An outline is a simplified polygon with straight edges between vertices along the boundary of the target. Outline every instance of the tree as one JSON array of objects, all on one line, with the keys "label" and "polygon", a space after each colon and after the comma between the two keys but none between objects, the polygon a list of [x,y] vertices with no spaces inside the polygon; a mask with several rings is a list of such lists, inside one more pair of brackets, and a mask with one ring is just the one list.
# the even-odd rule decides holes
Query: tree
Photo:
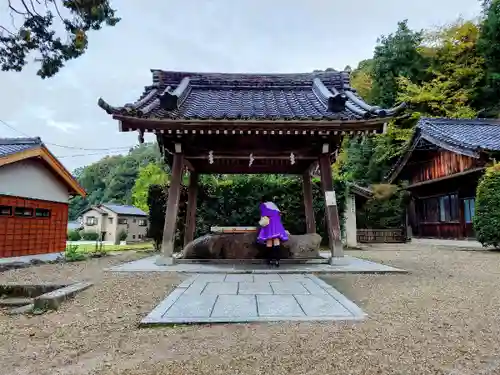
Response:
[{"label": "tree", "polygon": [[164,167],[156,163],[151,163],[139,169],[139,173],[132,190],[132,200],[134,205],[146,212],[149,212],[148,199],[149,186],[154,185],[160,185],[164,186],[168,181],[168,177]]},{"label": "tree", "polygon": [[478,49],[485,60],[486,70],[486,83],[483,88],[481,95],[481,101],[485,106],[487,110],[487,115],[496,116],[500,113],[498,98],[500,95],[500,6],[500,0],[488,0],[483,3],[483,13],[485,17],[481,26],[481,33],[477,42]]},{"label": "tree", "polygon": [[387,36],[381,36],[378,40],[378,44],[375,48],[373,60],[373,70],[372,74],[373,82],[373,102],[383,107],[391,107],[396,103],[398,87],[397,78],[401,76],[408,78],[411,82],[418,82],[425,78],[426,60],[418,51],[423,39],[423,31],[416,32],[409,29],[406,20],[398,23],[398,28],[396,32]]},{"label": "tree", "polygon": [[485,174],[482,178],[477,188],[475,214],[473,219],[473,223],[477,239],[484,246],[490,246],[498,247],[500,244],[500,232],[498,229],[500,226],[500,164],[498,163],[487,169]]},{"label": "tree", "polygon": [[[0,25],[0,64],[3,71],[21,71],[28,64],[27,57],[32,53],[36,54],[35,61],[41,64],[37,74],[42,78],[52,77],[62,68],[67,61],[77,58],[84,54],[88,46],[88,31],[93,30],[100,30],[104,25],[113,26],[121,20],[115,16],[115,10],[111,8],[110,0],[7,0],[10,24]],[[58,29],[64,29],[63,35],[58,35]]]},{"label": "tree", "polygon": [[127,155],[123,155],[107,156],[97,162],[82,168],[75,170],[75,176],[87,193],[87,198],[75,197],[70,201],[69,212],[70,220],[76,219],[80,212],[92,205],[112,202],[120,204],[132,204],[132,190],[140,169],[150,163],[161,163],[161,156],[157,144],[153,143],[147,143],[131,148]]},{"label": "tree", "polygon": [[373,62],[372,58],[367,60],[364,60],[359,63],[357,68],[352,72],[351,77],[351,86],[356,89],[358,93],[366,102],[371,103],[373,99],[372,97],[373,81],[372,75],[373,71]]},{"label": "tree", "polygon": [[477,111],[474,107],[474,103],[484,78],[484,59],[478,54],[476,42],[479,36],[479,27],[474,22],[460,20],[455,23],[432,32],[425,33],[426,48],[421,48],[421,53],[425,55],[429,63],[428,71],[429,79],[418,84],[405,77],[398,77],[399,88],[398,99],[413,105],[414,109],[428,116],[472,118],[477,116]]}]

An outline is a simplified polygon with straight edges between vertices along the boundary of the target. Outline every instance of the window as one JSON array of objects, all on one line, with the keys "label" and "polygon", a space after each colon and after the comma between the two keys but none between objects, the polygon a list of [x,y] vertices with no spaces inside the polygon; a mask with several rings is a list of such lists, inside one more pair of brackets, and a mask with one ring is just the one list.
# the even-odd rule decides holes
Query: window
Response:
[{"label": "window", "polygon": [[11,216],[12,214],[12,207],[10,206],[0,206],[0,216]]},{"label": "window", "polygon": [[114,223],[113,222],[113,218],[111,217],[108,218],[110,224]]},{"label": "window", "polygon": [[136,223],[136,219],[134,217],[133,222],[134,223]]},{"label": "window", "polygon": [[132,235],[132,239],[135,239],[136,236],[134,235]]},{"label": "window", "polygon": [[35,211],[35,216],[38,217],[49,218],[51,215],[51,211],[48,209],[37,208]]},{"label": "window", "polygon": [[142,239],[142,235],[140,234],[138,234],[138,239]]},{"label": "window", "polygon": [[143,219],[140,219],[138,223],[139,226],[147,226],[147,220]]},{"label": "window", "polygon": [[448,195],[437,197],[428,198],[421,201],[421,205],[419,215],[422,222],[453,222],[459,220],[458,205],[458,198],[456,194]]},{"label": "window", "polygon": [[127,224],[127,219],[121,218],[118,219],[118,224]]},{"label": "window", "polygon": [[463,200],[464,206],[464,220],[466,224],[472,223],[475,211],[475,198],[468,198]]},{"label": "window", "polygon": [[421,201],[421,206],[419,212],[420,220],[424,222],[439,222],[439,202],[437,198],[428,198]]},{"label": "window", "polygon": [[97,217],[90,216],[86,218],[86,225],[91,226],[96,225],[98,224],[98,220]]},{"label": "window", "polygon": [[15,210],[15,216],[28,217],[32,217],[33,215],[33,209],[29,208],[21,207],[16,207]]}]

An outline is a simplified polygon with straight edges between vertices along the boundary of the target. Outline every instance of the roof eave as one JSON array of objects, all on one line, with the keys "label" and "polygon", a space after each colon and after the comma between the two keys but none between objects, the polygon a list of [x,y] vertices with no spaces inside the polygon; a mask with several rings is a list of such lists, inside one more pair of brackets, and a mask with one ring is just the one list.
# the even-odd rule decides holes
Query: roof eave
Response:
[{"label": "roof eave", "polygon": [[410,158],[413,152],[421,138],[420,130],[417,128],[413,134],[412,139],[408,148],[405,153],[401,156],[394,166],[385,179],[386,183],[393,184],[394,182],[400,174],[406,164]]},{"label": "roof eave", "polygon": [[119,121],[125,122],[129,122],[170,125],[213,125],[214,123],[232,125],[252,125],[261,126],[268,123],[270,126],[281,125],[301,125],[305,126],[312,125],[354,125],[358,124],[381,125],[397,117],[376,118],[348,120],[324,119],[313,119],[315,118],[284,120],[286,119],[256,119],[252,118],[246,119],[199,119],[183,118],[175,119],[167,118],[163,119],[149,118],[141,118],[119,114],[114,114],[112,118]]},{"label": "roof eave", "polygon": [[79,184],[76,180],[44,145],[42,144],[37,146],[20,152],[9,154],[3,157],[0,157],[0,167],[9,164],[33,158],[39,158],[45,161],[56,174],[62,178],[66,185],[70,188],[69,193],[70,196],[79,195],[86,198],[86,192]]}]

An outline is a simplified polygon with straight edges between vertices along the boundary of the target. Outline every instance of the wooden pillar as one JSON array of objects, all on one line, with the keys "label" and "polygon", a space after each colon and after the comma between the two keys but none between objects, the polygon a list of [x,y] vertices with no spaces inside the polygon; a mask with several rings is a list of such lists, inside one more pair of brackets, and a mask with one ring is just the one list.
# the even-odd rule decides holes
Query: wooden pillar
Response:
[{"label": "wooden pillar", "polygon": [[303,189],[304,201],[306,224],[306,233],[316,233],[316,226],[313,207],[313,197],[311,177],[308,169],[303,175]]},{"label": "wooden pillar", "polygon": [[330,159],[328,153],[323,153],[319,158],[319,164],[320,168],[322,189],[324,193],[325,205],[325,211],[327,231],[329,239],[329,246],[331,253],[330,263],[332,264],[335,258],[340,258],[344,256],[343,251],[343,247],[341,239],[341,233],[339,217],[335,191],[333,185],[333,180]]},{"label": "wooden pillar", "polygon": [[185,246],[194,239],[195,228],[196,218],[197,200],[198,180],[198,173],[194,171],[190,171],[188,193],[188,201],[187,206],[186,221],[184,239],[184,246]]},{"label": "wooden pillar", "polygon": [[183,164],[183,155],[180,151],[173,154],[173,161],[171,171],[171,176],[170,185],[168,191],[167,208],[166,206],[165,220],[161,250],[162,254],[157,258],[156,263],[158,265],[173,265],[173,253],[175,237],[176,225],[180,195]]}]

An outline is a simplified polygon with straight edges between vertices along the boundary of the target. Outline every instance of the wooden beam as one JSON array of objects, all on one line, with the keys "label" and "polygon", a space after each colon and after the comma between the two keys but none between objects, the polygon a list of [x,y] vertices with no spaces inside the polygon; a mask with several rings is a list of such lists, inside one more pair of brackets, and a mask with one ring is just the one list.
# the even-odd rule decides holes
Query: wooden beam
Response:
[{"label": "wooden beam", "polygon": [[308,169],[303,175],[303,189],[304,201],[306,224],[306,233],[316,233],[316,226],[313,207],[313,194],[312,190],[311,177]]},{"label": "wooden beam", "polygon": [[168,191],[167,208],[166,206],[165,220],[161,250],[163,254],[157,258],[156,265],[173,265],[173,254],[175,237],[176,223],[178,212],[181,184],[183,165],[183,157],[182,153],[175,153],[173,156],[173,164],[171,170],[171,176],[170,185]]},{"label": "wooden beam", "polygon": [[[286,156],[270,156],[254,155],[253,158],[255,160],[290,160],[290,155]],[[213,155],[214,160],[220,159],[243,160],[249,160],[251,156],[247,156],[217,155]],[[317,157],[307,156],[302,156],[293,154],[296,160],[317,160]],[[185,156],[186,159],[195,159],[208,160],[208,156]]]},{"label": "wooden beam", "polygon": [[198,180],[198,173],[192,170],[189,177],[188,198],[186,220],[184,240],[184,246],[185,246],[194,239],[195,228],[196,218],[197,200]]},{"label": "wooden beam", "polygon": [[269,165],[253,165],[249,167],[248,164],[244,166],[236,164],[224,165],[209,164],[205,165],[197,165],[194,167],[199,174],[264,174],[268,173],[275,174],[287,174],[302,175],[302,174],[306,166],[299,164],[283,166]]},{"label": "wooden beam", "polygon": [[343,251],[343,247],[341,239],[341,230],[335,191],[333,185],[333,180],[329,154],[322,154],[319,158],[319,162],[321,177],[321,183],[325,201],[325,211],[327,231],[329,239],[329,246],[331,253],[331,262],[335,258],[339,258],[344,256]]},{"label": "wooden beam", "polygon": [[184,128],[191,129],[197,126],[207,129],[207,126],[214,128],[219,125],[222,128],[229,126],[236,126],[235,130],[238,131],[243,129],[252,128],[260,129],[260,133],[273,131],[277,131],[289,128],[294,128],[307,130],[311,130],[317,128],[335,128],[339,130],[352,129],[360,130],[369,127],[374,126],[379,127],[381,132],[383,129],[383,125],[389,121],[391,117],[362,120],[281,120],[242,120],[220,119],[216,120],[162,119],[157,119],[141,118],[123,115],[113,115],[113,119],[118,120],[132,124],[143,124],[152,128],[156,127],[168,129],[179,129]]}]

